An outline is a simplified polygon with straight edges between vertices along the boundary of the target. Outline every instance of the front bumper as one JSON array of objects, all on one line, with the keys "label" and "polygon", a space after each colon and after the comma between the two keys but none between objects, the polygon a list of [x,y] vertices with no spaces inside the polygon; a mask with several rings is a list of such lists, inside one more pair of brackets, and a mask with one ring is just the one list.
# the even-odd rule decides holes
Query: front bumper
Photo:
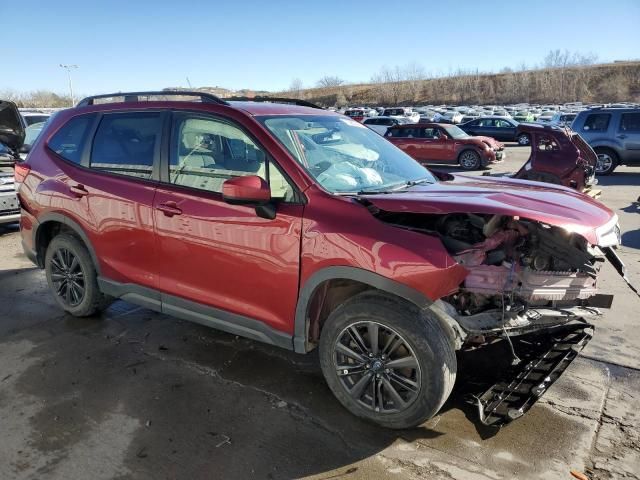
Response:
[{"label": "front bumper", "polygon": [[504,425],[524,415],[562,374],[593,336],[594,326],[581,320],[576,322],[515,339],[512,346],[520,361],[505,373],[502,380],[496,383],[483,393],[474,397],[481,422],[486,425],[497,427]]}]

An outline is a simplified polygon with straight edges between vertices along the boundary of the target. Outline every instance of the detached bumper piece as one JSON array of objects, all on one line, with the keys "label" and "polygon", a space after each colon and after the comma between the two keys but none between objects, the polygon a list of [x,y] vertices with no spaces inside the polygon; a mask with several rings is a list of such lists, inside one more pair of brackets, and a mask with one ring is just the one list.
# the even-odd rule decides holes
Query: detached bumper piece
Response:
[{"label": "detached bumper piece", "polygon": [[507,379],[495,384],[476,399],[480,420],[484,425],[499,427],[519,418],[531,408],[535,403],[562,374],[593,336],[594,326],[585,323],[567,325],[532,336],[513,340],[515,350],[521,361],[506,373]]}]

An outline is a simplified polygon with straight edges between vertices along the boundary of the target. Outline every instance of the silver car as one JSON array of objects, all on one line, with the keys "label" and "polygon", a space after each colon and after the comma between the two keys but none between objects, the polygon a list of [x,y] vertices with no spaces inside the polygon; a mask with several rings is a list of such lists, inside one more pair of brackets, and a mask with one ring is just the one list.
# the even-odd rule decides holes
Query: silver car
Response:
[{"label": "silver car", "polygon": [[579,112],[572,124],[572,129],[581,135],[595,151],[598,156],[598,161],[596,165],[596,174],[601,175],[607,175],[613,172],[618,165],[640,166],[640,108],[596,108]]}]

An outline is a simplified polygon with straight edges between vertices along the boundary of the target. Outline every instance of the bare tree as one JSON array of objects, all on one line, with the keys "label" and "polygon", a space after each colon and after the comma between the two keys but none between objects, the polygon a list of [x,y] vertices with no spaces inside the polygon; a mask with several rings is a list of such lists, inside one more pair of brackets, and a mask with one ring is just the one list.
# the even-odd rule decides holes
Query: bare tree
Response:
[{"label": "bare tree", "polygon": [[330,88],[339,86],[345,83],[344,80],[336,76],[324,76],[317,82],[317,86],[321,88]]},{"label": "bare tree", "polygon": [[303,83],[301,79],[299,78],[294,78],[291,82],[289,89],[289,93],[294,97],[297,98],[301,98],[303,87]]}]

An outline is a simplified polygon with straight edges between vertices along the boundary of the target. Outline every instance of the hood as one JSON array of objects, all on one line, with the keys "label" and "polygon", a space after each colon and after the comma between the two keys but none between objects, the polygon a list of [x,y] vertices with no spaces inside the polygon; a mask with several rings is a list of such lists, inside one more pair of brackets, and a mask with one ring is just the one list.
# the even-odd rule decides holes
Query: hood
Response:
[{"label": "hood", "polygon": [[482,141],[487,143],[493,148],[502,148],[505,146],[500,142],[491,137],[483,136],[476,136],[473,138],[476,138]]},{"label": "hood", "polygon": [[22,146],[24,141],[25,133],[19,111],[14,103],[7,101],[0,100],[0,142],[9,147],[12,151],[17,152]]},{"label": "hood", "polygon": [[523,181],[497,177],[480,177],[460,175],[451,175],[452,179],[429,185],[419,185],[406,190],[387,194],[367,195],[366,199],[382,211],[397,212],[435,214],[458,213],[493,214],[515,216],[556,226],[581,235],[592,244],[598,244],[596,229],[614,220],[615,214],[600,202],[566,187],[554,186],[546,183]]}]

